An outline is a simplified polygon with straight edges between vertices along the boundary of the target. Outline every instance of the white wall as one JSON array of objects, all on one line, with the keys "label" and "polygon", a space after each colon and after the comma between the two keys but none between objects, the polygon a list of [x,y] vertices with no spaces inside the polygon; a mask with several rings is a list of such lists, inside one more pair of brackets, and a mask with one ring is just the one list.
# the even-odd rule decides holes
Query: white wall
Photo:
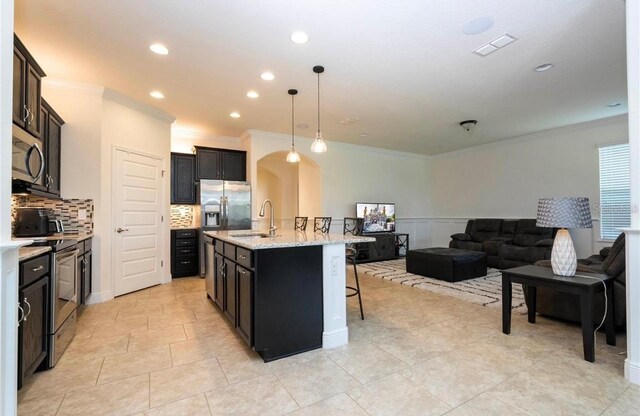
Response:
[{"label": "white wall", "polygon": [[[556,196],[586,196],[590,198],[596,220],[599,204],[599,172],[598,145],[626,142],[628,137],[626,116],[577,125],[489,145],[474,147],[433,157],[429,161],[428,185],[431,202],[430,216],[436,219],[445,219],[490,217],[495,218],[535,218],[538,198]],[[572,230],[579,257],[589,255],[606,243],[599,243],[599,223],[595,221],[593,230]],[[443,233],[434,228],[434,233],[440,243]]]},{"label": "white wall", "polygon": [[171,151],[179,153],[192,153],[193,146],[199,146],[237,150],[246,150],[242,142],[239,138],[220,136],[211,136],[205,135],[196,131],[180,129],[180,128],[173,127],[171,133]]},{"label": "white wall", "polygon": [[[111,257],[112,218],[111,178],[112,174],[112,152],[115,145],[163,158],[165,162],[165,178],[169,177],[168,166],[170,158],[172,117],[113,91],[99,86],[64,81],[44,79],[42,95],[66,122],[62,131],[62,197],[67,198],[84,198],[93,200],[95,209],[93,251],[93,293],[90,302],[99,302],[113,298],[113,279],[110,266]],[[164,282],[170,278],[168,255],[169,251],[169,226],[165,231],[165,269]],[[169,220],[169,180],[165,179],[164,194],[166,211],[164,215],[167,225]]]}]

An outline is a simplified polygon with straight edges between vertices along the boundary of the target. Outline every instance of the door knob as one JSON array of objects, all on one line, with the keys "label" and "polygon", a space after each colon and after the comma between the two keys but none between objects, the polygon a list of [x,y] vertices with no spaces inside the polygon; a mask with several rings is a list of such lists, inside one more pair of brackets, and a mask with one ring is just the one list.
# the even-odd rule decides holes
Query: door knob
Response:
[{"label": "door knob", "polygon": [[121,233],[124,232],[129,231],[129,229],[119,227],[116,229],[117,233]]}]

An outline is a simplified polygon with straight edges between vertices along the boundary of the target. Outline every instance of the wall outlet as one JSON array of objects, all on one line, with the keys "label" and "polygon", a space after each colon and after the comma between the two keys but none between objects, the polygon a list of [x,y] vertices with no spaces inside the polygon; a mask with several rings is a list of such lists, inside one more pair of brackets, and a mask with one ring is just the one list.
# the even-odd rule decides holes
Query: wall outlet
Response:
[{"label": "wall outlet", "polygon": [[338,274],[338,263],[339,257],[332,257],[331,262],[331,274],[335,276],[336,275]]},{"label": "wall outlet", "polygon": [[87,216],[86,209],[80,209],[78,210],[78,214],[77,216],[78,220],[86,220],[87,218]]}]

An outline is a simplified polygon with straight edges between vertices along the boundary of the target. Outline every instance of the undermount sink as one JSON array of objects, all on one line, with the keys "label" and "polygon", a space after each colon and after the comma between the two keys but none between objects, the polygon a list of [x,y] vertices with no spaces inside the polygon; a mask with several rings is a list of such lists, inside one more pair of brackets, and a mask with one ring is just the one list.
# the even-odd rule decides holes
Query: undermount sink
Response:
[{"label": "undermount sink", "polygon": [[264,238],[277,237],[277,235],[270,235],[267,233],[257,232],[253,232],[255,233],[234,234],[229,236],[236,238]]}]

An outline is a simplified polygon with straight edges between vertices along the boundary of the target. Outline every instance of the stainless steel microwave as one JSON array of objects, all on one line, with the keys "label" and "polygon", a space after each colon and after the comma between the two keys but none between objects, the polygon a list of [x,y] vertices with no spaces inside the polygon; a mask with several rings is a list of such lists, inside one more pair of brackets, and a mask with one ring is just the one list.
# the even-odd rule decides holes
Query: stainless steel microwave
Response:
[{"label": "stainless steel microwave", "polygon": [[43,142],[20,128],[14,125],[12,132],[12,177],[29,183],[44,186],[45,182],[45,160],[43,150]]}]

